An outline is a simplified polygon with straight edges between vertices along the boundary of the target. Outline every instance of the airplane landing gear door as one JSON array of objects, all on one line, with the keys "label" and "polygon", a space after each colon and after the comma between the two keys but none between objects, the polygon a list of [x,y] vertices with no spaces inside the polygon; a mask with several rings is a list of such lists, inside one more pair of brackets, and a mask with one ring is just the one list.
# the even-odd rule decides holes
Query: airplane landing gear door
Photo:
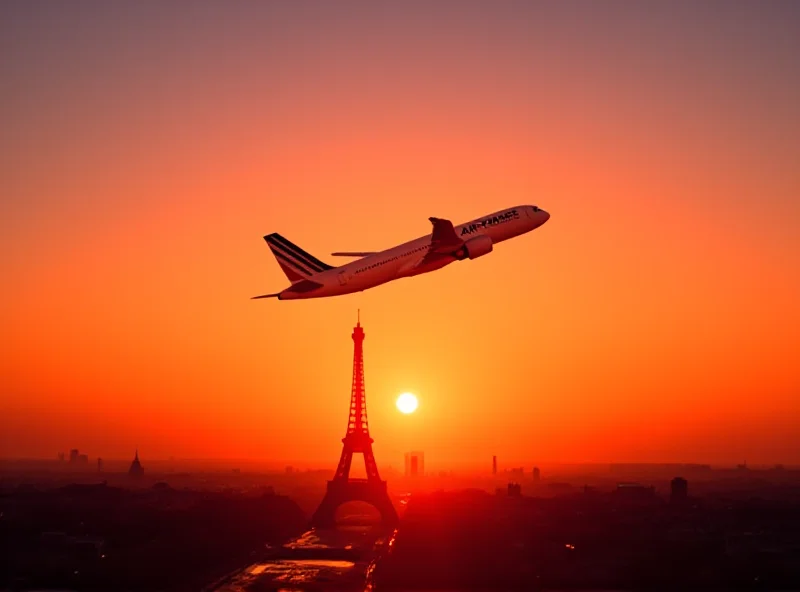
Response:
[{"label": "airplane landing gear door", "polygon": [[347,282],[346,272],[345,271],[341,271],[338,275],[338,280],[340,285],[344,286]]}]

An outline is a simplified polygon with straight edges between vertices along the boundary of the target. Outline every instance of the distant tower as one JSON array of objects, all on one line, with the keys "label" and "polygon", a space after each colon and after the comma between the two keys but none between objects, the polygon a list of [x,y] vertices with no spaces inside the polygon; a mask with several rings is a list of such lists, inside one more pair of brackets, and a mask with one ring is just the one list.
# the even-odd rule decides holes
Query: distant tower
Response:
[{"label": "distant tower", "polygon": [[688,496],[688,484],[687,480],[681,477],[675,477],[671,482],[671,490],[670,503],[675,504],[679,504],[685,502]]},{"label": "distant tower", "polygon": [[541,476],[539,467],[534,467],[533,470],[533,479],[536,483],[540,480]]},{"label": "distant tower", "polygon": [[70,452],[69,462],[72,464],[76,464],[78,463],[79,451],[78,449],[71,449]]},{"label": "distant tower", "polygon": [[492,457],[492,474],[495,475],[497,474],[497,457],[496,455]]},{"label": "distant tower", "polygon": [[134,460],[132,462],[128,472],[129,476],[136,478],[141,478],[144,474],[144,470],[139,460],[138,453],[138,449],[137,447]]},{"label": "distant tower", "polygon": [[99,457],[97,459],[97,468],[98,472],[102,472],[103,470],[103,459]]},{"label": "distant tower", "polygon": [[[363,343],[365,335],[360,323],[360,316],[352,334],[354,345],[354,356],[350,408],[347,430],[343,441],[343,448],[336,472],[332,480],[328,481],[326,494],[312,518],[312,526],[327,528],[335,526],[335,512],[340,505],[349,501],[362,501],[372,504],[380,512],[384,525],[393,526],[398,522],[397,513],[388,495],[386,482],[380,479],[372,448],[373,440],[370,436],[367,419],[364,380]],[[349,475],[353,453],[362,453],[366,467],[367,479],[351,479]]]},{"label": "distant tower", "polygon": [[424,475],[424,452],[418,451],[413,451],[405,454],[405,477],[415,477],[420,475]]}]

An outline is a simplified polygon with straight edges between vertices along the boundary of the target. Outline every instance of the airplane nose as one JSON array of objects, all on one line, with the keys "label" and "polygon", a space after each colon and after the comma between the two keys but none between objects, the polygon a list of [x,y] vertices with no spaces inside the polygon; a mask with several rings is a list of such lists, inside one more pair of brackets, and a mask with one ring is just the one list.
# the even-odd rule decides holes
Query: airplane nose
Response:
[{"label": "airplane nose", "polygon": [[526,210],[525,210],[528,216],[533,222],[534,224],[533,228],[539,227],[550,219],[550,214],[537,206],[527,206]]},{"label": "airplane nose", "polygon": [[533,218],[536,222],[536,227],[540,226],[547,222],[550,218],[550,214],[543,209],[536,207],[532,215]]}]

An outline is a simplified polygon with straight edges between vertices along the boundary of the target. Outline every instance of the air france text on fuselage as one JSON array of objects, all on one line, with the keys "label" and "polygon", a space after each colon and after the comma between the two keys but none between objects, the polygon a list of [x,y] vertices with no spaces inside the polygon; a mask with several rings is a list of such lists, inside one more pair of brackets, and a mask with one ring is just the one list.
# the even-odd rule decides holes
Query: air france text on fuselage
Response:
[{"label": "air france text on fuselage", "polygon": [[505,223],[519,218],[519,214],[517,210],[511,210],[498,216],[494,216],[463,227],[461,231],[461,235],[470,234],[488,226],[493,226]]}]

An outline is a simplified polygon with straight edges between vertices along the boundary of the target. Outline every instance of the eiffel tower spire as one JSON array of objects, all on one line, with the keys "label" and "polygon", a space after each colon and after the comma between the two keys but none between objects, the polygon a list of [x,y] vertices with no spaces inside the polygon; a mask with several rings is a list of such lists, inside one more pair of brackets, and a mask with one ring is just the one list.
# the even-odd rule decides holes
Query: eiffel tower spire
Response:
[{"label": "eiffel tower spire", "polygon": [[349,438],[353,442],[363,440],[373,441],[369,434],[365,394],[363,348],[363,343],[365,336],[364,330],[360,325],[360,313],[359,321],[354,330],[352,336],[354,343],[354,355],[349,419],[345,438]]}]

